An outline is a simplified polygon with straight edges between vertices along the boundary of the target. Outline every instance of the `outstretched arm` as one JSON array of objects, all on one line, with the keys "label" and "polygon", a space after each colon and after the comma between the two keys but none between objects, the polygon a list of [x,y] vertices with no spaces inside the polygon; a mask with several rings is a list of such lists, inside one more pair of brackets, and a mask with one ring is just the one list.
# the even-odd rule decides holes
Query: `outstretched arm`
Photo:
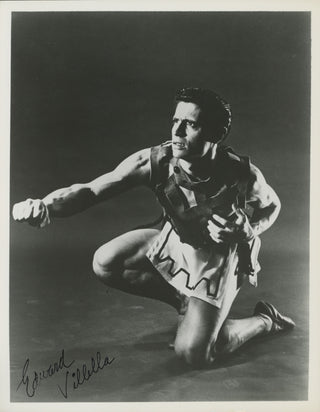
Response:
[{"label": "outstretched arm", "polygon": [[255,166],[251,164],[251,174],[247,194],[247,202],[253,209],[253,213],[250,221],[244,212],[240,209],[234,209],[237,218],[230,221],[214,214],[211,221],[207,222],[211,238],[218,243],[227,243],[247,241],[251,240],[265,231],[274,223],[277,218],[281,208],[280,200],[274,190],[268,185],[259,169]]},{"label": "outstretched arm", "polygon": [[64,217],[72,215],[82,211],[97,203],[115,196],[133,187],[148,184],[150,173],[150,149],[144,149],[130,156],[123,161],[112,171],[103,175],[88,183],[84,183],[74,184],[68,187],[59,189],[49,194],[41,200],[28,199],[14,205],[12,214],[15,220],[22,222],[27,221],[32,225],[37,226],[44,226],[48,221],[49,217]]}]

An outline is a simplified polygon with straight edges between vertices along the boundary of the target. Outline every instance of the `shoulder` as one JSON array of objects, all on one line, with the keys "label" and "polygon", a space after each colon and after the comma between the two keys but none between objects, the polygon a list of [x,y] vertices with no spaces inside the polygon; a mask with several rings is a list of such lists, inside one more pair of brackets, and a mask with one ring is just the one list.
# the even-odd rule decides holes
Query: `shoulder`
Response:
[{"label": "shoulder", "polygon": [[164,165],[168,164],[172,156],[171,142],[167,141],[159,145],[140,150],[132,154],[119,164],[115,171],[119,177],[124,179],[133,183],[139,182],[144,184],[153,186],[157,183],[159,175],[162,175],[162,170],[166,169]]},{"label": "shoulder", "polygon": [[118,165],[117,169],[120,171],[123,169],[127,169],[132,170],[138,169],[148,164],[150,157],[150,153],[151,149],[150,148],[147,148],[140,150],[130,155],[126,158]]},{"label": "shoulder", "polygon": [[246,193],[246,201],[257,204],[261,206],[267,206],[272,203],[276,204],[280,204],[280,201],[277,195],[271,186],[267,182],[262,172],[255,164],[251,163],[250,158],[247,156],[240,155],[234,152],[232,148],[227,147],[223,147],[224,169],[228,171],[226,173],[229,182],[235,182],[242,187]]},{"label": "shoulder", "polygon": [[263,174],[259,168],[255,165],[251,163],[250,164],[249,176],[248,187],[248,191],[255,192],[257,192],[263,190],[266,186],[267,185],[266,180]]},{"label": "shoulder", "polygon": [[150,156],[151,148],[146,148],[136,152],[132,154],[126,158],[117,166],[113,172],[117,179],[134,183],[142,183],[146,182],[149,177],[150,173]]},{"label": "shoulder", "polygon": [[247,196],[248,202],[254,202],[262,206],[266,207],[271,204],[275,204],[280,206],[280,200],[277,195],[273,188],[268,184],[263,174],[259,168],[252,163],[250,166],[250,177],[248,185]]},{"label": "shoulder", "polygon": [[130,156],[128,158],[129,163],[131,161],[135,168],[139,168],[144,166],[149,163],[150,159],[151,148],[145,148],[143,149],[138,151],[134,153]]},{"label": "shoulder", "polygon": [[172,150],[171,141],[167,141],[159,145],[150,148],[150,166],[151,170],[150,181],[152,187],[155,187],[166,179],[168,173],[170,160],[172,159]]},{"label": "shoulder", "polygon": [[150,150],[150,154],[152,162],[157,161],[161,161],[162,159],[171,158],[172,156],[172,150],[171,141],[167,141],[159,145],[151,147]]}]

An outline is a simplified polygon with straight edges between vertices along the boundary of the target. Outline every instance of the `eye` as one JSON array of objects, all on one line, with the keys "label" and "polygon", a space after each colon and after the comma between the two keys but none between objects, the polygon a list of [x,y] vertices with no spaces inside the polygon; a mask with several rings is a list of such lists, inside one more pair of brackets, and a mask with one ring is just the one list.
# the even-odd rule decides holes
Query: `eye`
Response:
[{"label": "eye", "polygon": [[188,120],[186,120],[186,124],[189,126],[193,128],[197,128],[198,127],[198,123],[194,121]]}]

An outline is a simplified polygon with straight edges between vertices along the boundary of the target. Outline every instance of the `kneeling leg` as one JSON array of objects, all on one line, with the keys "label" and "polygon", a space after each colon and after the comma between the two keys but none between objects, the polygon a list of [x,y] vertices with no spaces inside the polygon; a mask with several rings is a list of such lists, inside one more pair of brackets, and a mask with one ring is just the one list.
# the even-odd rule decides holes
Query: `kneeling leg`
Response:
[{"label": "kneeling leg", "polygon": [[201,367],[210,365],[214,360],[214,348],[221,328],[230,309],[225,307],[221,308],[217,308],[206,302],[191,296],[186,314],[178,329],[174,347],[177,355],[193,367]]},{"label": "kneeling leg", "polygon": [[211,365],[216,357],[222,354],[228,354],[233,352],[248,340],[256,336],[270,332],[271,321],[268,317],[257,314],[249,318],[241,319],[227,319],[230,309],[239,290],[236,283],[236,276],[232,276],[227,288],[220,309],[204,301],[191,296],[186,314],[178,329],[175,344],[175,350],[178,356],[194,367],[199,367]]}]

